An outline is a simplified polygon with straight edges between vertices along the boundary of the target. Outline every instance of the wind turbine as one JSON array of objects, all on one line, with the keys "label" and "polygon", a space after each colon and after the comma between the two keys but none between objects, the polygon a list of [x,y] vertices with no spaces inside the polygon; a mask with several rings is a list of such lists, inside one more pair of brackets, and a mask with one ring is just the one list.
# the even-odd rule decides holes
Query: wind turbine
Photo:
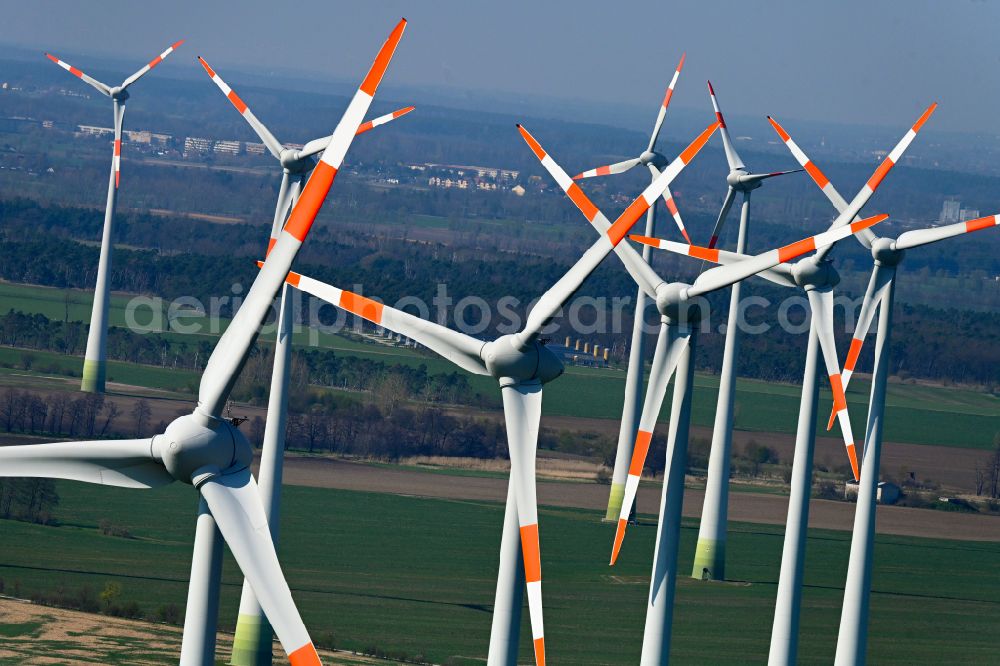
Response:
[{"label": "wind turbine", "polygon": [[[495,377],[501,387],[511,464],[507,508],[501,546],[501,558],[488,664],[516,664],[520,607],[520,582],[516,577],[522,559],[530,613],[535,660],[539,666],[545,665],[539,536],[535,487],[535,460],[543,386],[563,373],[563,363],[539,340],[539,335],[602,260],[618,245],[632,227],[704,145],[716,128],[712,126],[695,139],[639,196],[565,274],[539,298],[520,333],[504,335],[489,343],[384,305],[368,298],[292,273],[288,281],[297,288],[382,327],[412,339],[470,373]],[[545,151],[521,125],[517,128],[538,158],[545,160]],[[573,201],[586,208],[590,217],[607,218],[576,188],[579,198]]]},{"label": "wind turbine", "polygon": [[29,445],[0,448],[0,474],[7,476],[51,477],[132,488],[154,488],[178,481],[195,486],[201,499],[185,625],[204,637],[200,643],[185,640],[182,646],[181,664],[211,663],[215,658],[208,649],[214,641],[215,618],[208,613],[217,607],[217,590],[221,550],[216,536],[220,532],[252,587],[293,666],[312,666],[321,662],[298,612],[278,561],[262,502],[250,470],[252,450],[244,435],[221,414],[255,341],[261,325],[319,211],[384,74],[405,27],[405,19],[396,26],[343,115],[326,150],[242,304],[211,355],[201,379],[197,406],[192,413],[175,419],[164,432],[151,438]]},{"label": "wind turbine", "polygon": [[[628,243],[619,244],[615,249],[629,273],[655,301],[661,316],[661,323],[637,436],[612,551],[611,564],[617,559],[648,448],[671,374],[677,373],[671,414],[665,477],[643,644],[642,664],[666,663],[669,650],[680,521],[693,377],[692,357],[697,323],[703,306],[697,297],[769,269],[773,266],[836,241],[882,220],[884,215],[837,228],[779,249],[703,273],[694,284],[668,283],[657,275]],[[540,149],[536,152],[547,170],[599,233],[607,233],[610,224],[562,169]],[[716,260],[721,251],[641,236],[630,237],[650,246],[668,248],[705,259]]]},{"label": "wind turbine", "polygon": [[[811,317],[799,412],[787,519],[769,657],[769,664],[795,664],[797,659],[798,633],[804,566],[816,423],[818,356],[822,352],[834,396],[834,402],[855,480],[858,476],[857,457],[834,343],[832,289],[840,280],[827,255],[830,247],[819,249],[816,254],[791,266],[782,264],[761,276],[784,286],[799,287],[805,290],[810,303]],[[773,118],[768,118],[800,164],[828,196],[836,196],[839,215],[829,229],[834,230],[852,219],[857,221],[857,215],[910,144],[937,106],[931,105],[897,144],[849,204],[838,194],[829,192],[832,187],[819,169],[810,161]],[[746,257],[737,253],[718,251],[717,256],[703,257],[718,263],[729,264],[742,261]],[[875,236],[866,228],[858,235],[862,244],[869,243]],[[685,253],[682,247],[668,249]]]},{"label": "wind turbine", "polygon": [[[639,287],[636,297],[622,417],[605,521],[615,520],[621,511],[621,504],[624,497],[626,479],[641,410],[640,396],[643,382],[645,350],[645,342],[643,332],[645,310],[648,304],[646,291]],[[638,157],[614,164],[586,171],[574,176],[574,180],[625,172],[640,164],[645,164],[650,171],[651,179],[655,179],[668,160],[654,149],[676,84],[687,54],[682,54],[660,107],[646,150]],[[684,238],[691,242],[669,187],[663,194],[667,206]],[[647,212],[645,231],[646,236],[655,236],[656,207],[652,206]],[[642,257],[645,262],[650,262],[651,251],[643,248]]]},{"label": "wind turbine", "polygon": [[[871,278],[866,291],[842,374],[842,384],[846,389],[877,310],[880,318],[876,336],[875,371],[873,375],[862,468],[836,655],[836,664],[863,664],[866,658],[868,606],[874,539],[875,497],[879,475],[880,455],[883,433],[886,388],[896,270],[907,250],[956,236],[1000,225],[1000,216],[993,215],[950,225],[907,231],[893,239],[871,235],[862,238],[872,255],[874,264]],[[843,208],[843,199],[833,185],[806,155],[782,127],[772,120],[778,134],[838,211]],[[921,123],[913,127],[915,133]]]},{"label": "wind turbine", "polygon": [[[286,283],[282,288],[279,304],[273,366],[265,428],[257,480],[273,540],[278,541],[279,512],[287,418],[289,374],[291,365],[291,345],[294,317],[290,287]],[[242,99],[210,66],[200,55],[197,59],[209,76],[259,137],[270,153],[282,166],[282,176],[268,246],[268,253],[277,241],[290,209],[294,207],[304,184],[316,164],[314,157],[329,145],[330,136],[313,139],[300,149],[285,147],[253,113]],[[244,580],[239,612],[233,640],[231,663],[240,666],[258,666],[272,663],[272,631],[248,581]],[[415,108],[410,106],[368,121],[359,126],[356,136],[408,113]]]},{"label": "wind turbine", "polygon": [[114,136],[112,165],[110,174],[97,277],[88,338],[82,375],[81,391],[100,393],[105,392],[106,374],[106,340],[108,321],[110,293],[109,277],[111,266],[112,228],[120,179],[121,143],[125,102],[129,97],[128,88],[161,62],[182,44],[182,40],[175,43],[117,86],[111,87],[95,79],[51,54],[45,54],[50,60],[97,90],[102,94],[111,98],[113,105]]},{"label": "wind turbine", "polygon": [[[736,359],[739,341],[739,322],[741,281],[732,285],[719,387],[702,513],[692,571],[693,579],[725,580],[725,554],[727,533],[728,499],[735,391]],[[751,192],[762,186],[764,181],[770,178],[796,172],[803,169],[754,174],[749,172],[734,146],[712,85],[709,80],[708,89],[720,129],[726,159],[730,170],[727,179],[728,190],[707,248],[715,248],[737,193],[743,194],[736,252],[743,254],[747,252],[747,242]]]}]

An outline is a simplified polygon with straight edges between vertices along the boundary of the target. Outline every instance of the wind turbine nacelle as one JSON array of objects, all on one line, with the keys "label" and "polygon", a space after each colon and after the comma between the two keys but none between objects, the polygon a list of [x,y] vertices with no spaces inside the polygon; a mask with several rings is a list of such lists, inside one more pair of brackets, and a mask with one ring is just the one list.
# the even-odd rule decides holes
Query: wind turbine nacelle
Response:
[{"label": "wind turbine nacelle", "polygon": [[885,266],[893,266],[898,264],[902,259],[905,253],[903,250],[897,250],[893,248],[893,240],[879,237],[873,240],[871,249],[872,257],[877,264]]},{"label": "wind turbine nacelle", "polygon": [[823,288],[831,288],[840,283],[840,277],[830,260],[817,260],[814,255],[792,265],[792,276],[797,285],[806,289]]},{"label": "wind turbine nacelle", "polygon": [[670,161],[664,156],[655,152],[646,150],[639,157],[641,164],[646,165],[651,164],[661,170],[667,167]]},{"label": "wind turbine nacelle", "polygon": [[115,100],[119,102],[124,102],[129,98],[129,94],[126,89],[125,89],[120,86],[115,86],[110,89],[110,96]]},{"label": "wind turbine nacelle", "polygon": [[316,163],[311,156],[300,157],[298,149],[285,148],[281,151],[279,160],[282,167],[290,173],[294,174],[307,172],[314,168]]},{"label": "wind turbine nacelle", "polygon": [[734,189],[739,191],[746,192],[761,188],[763,179],[758,176],[747,173],[745,170],[739,169],[730,172],[727,176],[727,184]]},{"label": "wind turbine nacelle", "polygon": [[153,438],[152,451],[154,458],[160,460],[169,473],[178,481],[191,484],[194,476],[210,471],[220,472],[233,467],[249,467],[252,461],[252,450],[248,441],[239,430],[228,421],[221,419],[213,419],[206,425],[203,418],[192,414],[177,418],[168,426],[164,433]]},{"label": "wind turbine nacelle", "polygon": [[564,366],[558,357],[543,344],[535,340],[523,347],[516,335],[506,335],[485,345],[482,352],[482,358],[492,376],[499,378],[510,378],[520,382],[537,380],[545,384],[560,376],[564,370]]},{"label": "wind turbine nacelle", "polygon": [[702,298],[689,299],[686,292],[692,285],[676,282],[660,286],[656,292],[656,302],[657,308],[661,315],[668,318],[672,323],[682,325],[700,322],[705,314],[704,310],[708,302]]}]

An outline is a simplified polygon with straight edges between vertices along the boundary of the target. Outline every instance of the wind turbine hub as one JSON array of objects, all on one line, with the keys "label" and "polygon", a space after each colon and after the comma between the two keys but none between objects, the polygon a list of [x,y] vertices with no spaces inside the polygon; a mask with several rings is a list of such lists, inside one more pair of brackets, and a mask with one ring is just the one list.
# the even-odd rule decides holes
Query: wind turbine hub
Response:
[{"label": "wind turbine hub", "polygon": [[129,98],[129,93],[125,89],[120,86],[116,86],[110,89],[110,95],[115,101],[123,102]]},{"label": "wind turbine hub", "polygon": [[707,303],[703,298],[689,299],[686,292],[690,288],[689,284],[675,282],[668,284],[661,284],[656,291],[656,305],[661,316],[666,317],[673,323],[680,325],[700,322],[704,315],[704,309]]},{"label": "wind turbine hub", "polygon": [[172,422],[162,434],[154,437],[152,445],[153,454],[176,480],[190,484],[196,473],[208,469],[226,470],[232,467],[248,467],[252,461],[252,450],[249,443],[239,430],[227,421],[220,419],[212,419],[207,426],[202,419],[193,414],[180,417]]},{"label": "wind turbine hub", "polygon": [[762,185],[763,179],[756,175],[748,173],[745,169],[733,169],[727,176],[727,184],[734,189],[743,192],[748,192],[760,188]]},{"label": "wind turbine hub", "polygon": [[893,240],[885,238],[877,238],[872,242],[871,253],[876,264],[886,266],[893,266],[898,264],[902,259],[905,253],[903,250],[897,250],[893,248]]},{"label": "wind turbine hub", "polygon": [[280,154],[279,160],[282,167],[290,173],[302,173],[311,170],[315,165],[314,161],[309,157],[301,157],[297,149],[283,148]]},{"label": "wind turbine hub", "polygon": [[639,158],[641,164],[646,165],[651,164],[661,170],[667,167],[669,163],[669,160],[661,154],[656,152],[647,150],[642,153]]},{"label": "wind turbine hub", "polygon": [[792,265],[792,276],[797,285],[807,290],[832,288],[840,282],[840,277],[830,260],[818,260],[813,256],[798,262]]},{"label": "wind turbine hub", "polygon": [[523,347],[516,335],[508,334],[484,345],[481,355],[486,367],[496,379],[510,378],[520,382],[535,380],[546,383],[563,374],[564,366],[558,357],[543,344],[536,340]]}]

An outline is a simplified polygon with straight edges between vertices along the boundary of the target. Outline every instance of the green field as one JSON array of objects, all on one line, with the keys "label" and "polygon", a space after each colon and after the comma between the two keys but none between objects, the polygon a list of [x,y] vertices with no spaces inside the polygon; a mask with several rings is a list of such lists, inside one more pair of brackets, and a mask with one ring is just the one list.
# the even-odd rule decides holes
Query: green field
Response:
[{"label": "green field", "polygon": [[[391,651],[446,664],[478,664],[486,653],[502,510],[499,504],[419,499],[382,494],[288,487],[284,488],[281,556],[294,594],[316,641],[350,649]],[[150,614],[166,603],[184,604],[196,501],[192,488],[178,485],[155,491],[130,491],[59,482],[61,527],[47,527],[0,521],[0,573],[6,594],[26,596],[35,591],[70,590],[86,585],[99,592],[111,579],[122,583],[124,600],[134,599]],[[1000,544],[879,536],[873,585],[870,661],[882,664],[983,664],[995,658],[1000,617]],[[591,511],[543,509],[540,517],[545,587],[547,648],[554,664],[626,664],[638,662],[654,528],[651,524],[631,530],[619,563],[613,570],[606,563],[613,531]],[[761,663],[766,656],[782,541],[780,528],[739,523],[730,527],[730,583],[702,583],[683,578],[679,581],[673,648],[674,663]],[[811,531],[802,617],[801,663],[827,664],[833,656],[850,534],[844,532]],[[232,629],[238,603],[240,576],[231,559],[225,565],[221,627]],[[680,571],[689,572],[697,526],[684,521]],[[96,526],[105,517],[132,529],[135,539],[102,536]],[[530,630],[522,628],[522,655],[530,655]]]},{"label": "green field", "polygon": [[[889,388],[885,438],[889,441],[990,449],[1000,426],[1000,397],[972,390],[893,383]],[[621,415],[625,375],[621,370],[568,367],[565,377],[548,385],[543,406],[545,415],[578,416],[618,420]],[[748,431],[791,433],[795,431],[800,388],[789,384],[742,379],[737,382],[736,428]],[[407,348],[386,347],[330,334],[317,334],[319,346],[351,356],[414,367],[425,364],[429,373],[454,372],[454,366],[439,357]],[[58,319],[64,318],[65,291],[50,288],[0,283],[0,312],[14,309]],[[177,391],[190,391],[197,385],[197,373],[110,361],[109,377],[112,381]],[[697,374],[691,417],[695,425],[709,426],[713,423],[718,389],[718,376]],[[851,383],[848,394],[855,431],[863,433],[870,383],[858,377]],[[79,374],[82,360],[45,352],[30,352],[38,358],[38,365],[58,368],[58,373]],[[70,295],[69,319],[88,322],[90,310],[88,293],[74,290]],[[112,296],[111,324],[124,326],[127,296]],[[496,393],[496,383],[489,377],[469,376],[473,390],[488,396]],[[822,389],[817,432],[824,435],[827,410],[832,401],[829,390]],[[0,348],[0,363],[19,363],[23,351]],[[296,344],[305,345],[311,333],[304,329],[294,337]],[[191,336],[168,332],[168,337],[190,342]],[[669,397],[664,403],[661,419],[668,418]]]}]

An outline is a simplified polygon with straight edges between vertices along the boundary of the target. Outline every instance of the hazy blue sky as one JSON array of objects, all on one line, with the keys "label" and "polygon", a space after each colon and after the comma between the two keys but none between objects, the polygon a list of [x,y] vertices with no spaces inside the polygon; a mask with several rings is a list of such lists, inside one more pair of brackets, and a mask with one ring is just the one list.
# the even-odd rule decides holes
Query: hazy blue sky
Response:
[{"label": "hazy blue sky", "polygon": [[733,2],[609,2],[437,0],[433,2],[262,2],[251,0],[235,3],[182,0],[151,2],[63,2],[35,0],[4,3],[0,42],[53,51],[135,58],[137,67],[177,37],[188,40],[173,66],[194,67],[194,55],[202,54],[217,66],[293,69],[334,79],[359,78],[397,18],[405,15],[411,21],[386,85],[433,85],[609,102],[656,107],[682,50],[689,56],[675,99],[680,106],[706,108],[705,78],[712,78],[726,110],[731,113],[906,126],[931,100],[942,102],[934,121],[937,130],[990,131],[1000,99],[1000,49],[996,47],[1000,2],[949,1]]}]

